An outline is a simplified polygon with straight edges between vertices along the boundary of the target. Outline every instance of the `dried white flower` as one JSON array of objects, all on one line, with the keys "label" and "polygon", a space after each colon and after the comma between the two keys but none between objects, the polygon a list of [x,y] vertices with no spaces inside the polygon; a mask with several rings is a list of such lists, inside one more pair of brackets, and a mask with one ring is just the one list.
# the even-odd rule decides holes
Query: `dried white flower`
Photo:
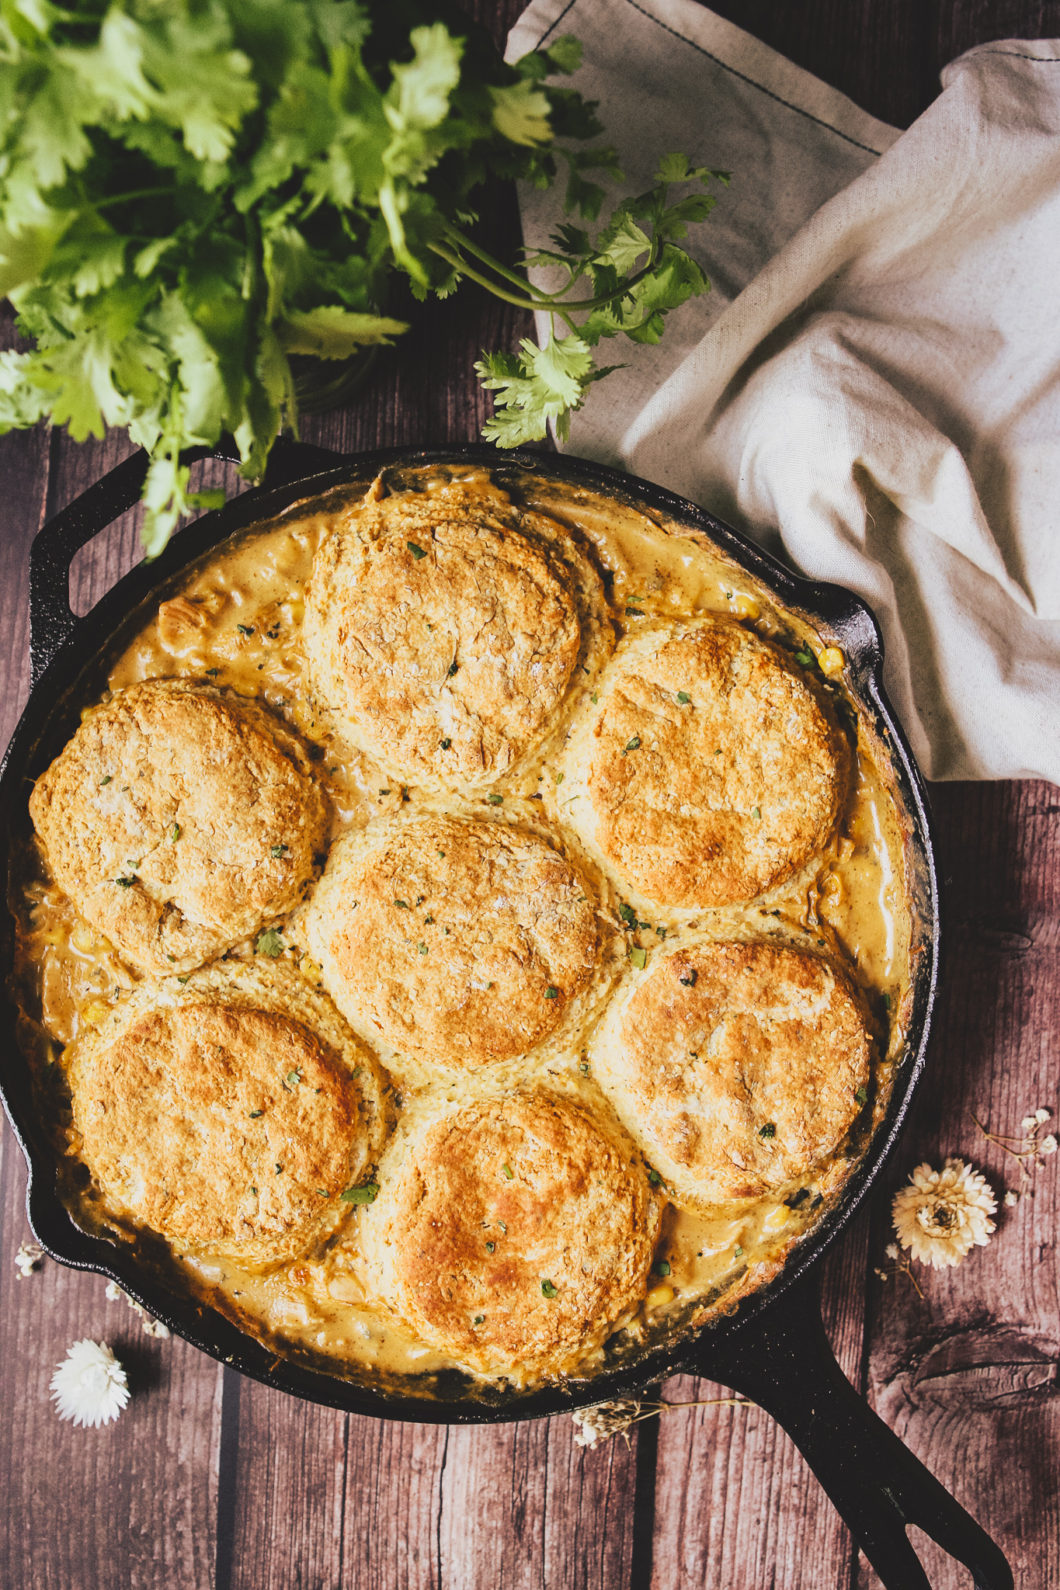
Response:
[{"label": "dried white flower", "polygon": [[14,1261],[18,1272],[19,1279],[25,1278],[39,1270],[44,1256],[44,1249],[37,1242],[22,1242],[17,1250]]},{"label": "dried white flower", "polygon": [[75,1425],[97,1427],[115,1420],[127,1404],[129,1393],[125,1371],[109,1347],[86,1338],[73,1343],[63,1362],[56,1369],[51,1380],[51,1394],[61,1419],[74,1421]]},{"label": "dried white flower", "polygon": [[112,1279],[107,1285],[105,1292],[108,1301],[125,1301],[132,1310],[141,1318],[143,1331],[149,1336],[160,1339],[169,1339],[171,1332],[167,1326],[150,1315],[141,1304],[131,1297]]},{"label": "dried white flower", "polygon": [[892,1208],[894,1227],[903,1249],[910,1250],[914,1258],[939,1269],[961,1262],[974,1245],[985,1246],[996,1226],[989,1217],[997,1211],[997,1201],[985,1178],[962,1160],[949,1158],[941,1171],[932,1170],[928,1164],[922,1164],[911,1173],[909,1185],[895,1193]]},{"label": "dried white flower", "polygon": [[1015,1207],[1019,1201],[1019,1196],[1014,1190],[1010,1189],[1005,1192],[1003,1202],[1005,1207],[1010,1208]]},{"label": "dried white flower", "polygon": [[885,1255],[888,1260],[897,1261],[900,1256],[900,1251],[897,1244],[891,1243],[885,1247]]},{"label": "dried white flower", "polygon": [[1040,1135],[1042,1127],[1049,1121],[1053,1112],[1043,1106],[1024,1116],[1020,1123],[1019,1136],[997,1133],[988,1128],[973,1114],[973,1119],[979,1129],[987,1140],[998,1145],[1001,1149],[1019,1162],[1022,1176],[1026,1179],[1034,1168],[1046,1158],[1057,1152],[1057,1140],[1054,1134]]},{"label": "dried white flower", "polygon": [[621,1399],[574,1411],[571,1416],[576,1427],[574,1439],[576,1445],[593,1449],[599,1444],[620,1433],[628,1439],[628,1430],[642,1415],[642,1406],[637,1400]]}]

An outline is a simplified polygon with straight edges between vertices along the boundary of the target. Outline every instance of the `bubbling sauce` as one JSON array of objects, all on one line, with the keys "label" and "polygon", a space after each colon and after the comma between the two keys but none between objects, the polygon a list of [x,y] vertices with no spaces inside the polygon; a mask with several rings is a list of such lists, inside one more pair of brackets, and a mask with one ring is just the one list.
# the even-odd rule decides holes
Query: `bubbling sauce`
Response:
[{"label": "bubbling sauce", "polygon": [[[833,1200],[884,1113],[909,1011],[911,927],[904,830],[882,750],[842,686],[843,656],[803,618],[780,607],[768,593],[699,534],[586,491],[528,475],[512,487],[517,503],[552,516],[590,549],[605,579],[618,634],[639,623],[725,613],[790,648],[819,678],[856,736],[856,775],[846,809],[827,848],[791,880],[746,906],[702,912],[694,923],[662,910],[650,924],[611,924],[620,955],[653,949],[697,927],[816,943],[848,966],[877,1023],[879,1041],[872,1098],[847,1146],[803,1182],[699,1216],[667,1205],[650,1287],[638,1310],[618,1323],[621,1351],[633,1350],[667,1324],[694,1322],[727,1308],[775,1274],[794,1245]],[[309,686],[300,641],[305,585],[330,514],[358,500],[368,482],[361,482],[253,528],[194,567],[119,657],[108,678],[111,691],[160,676],[197,679],[266,703],[315,747],[332,806],[333,836],[420,799],[364,755],[345,746]],[[420,1376],[454,1366],[372,1302],[361,1268],[356,1208],[339,1238],[308,1259],[257,1272],[208,1255],[172,1257],[189,1287],[278,1350],[308,1356],[340,1374]],[[76,1170],[77,1135],[63,1106],[62,1051],[84,1028],[96,1025],[138,980],[107,941],[77,915],[36,856],[27,865],[17,906],[17,967],[24,1033],[67,1165]],[[585,1030],[546,1062],[549,1085],[608,1111],[584,1058]],[[507,813],[539,817],[541,790],[554,787],[560,735],[549,739],[539,765],[504,788]],[[80,1175],[60,1177],[71,1212],[87,1227],[135,1241]],[[485,469],[389,471],[388,485],[429,491],[455,477],[471,492],[494,497],[499,489]],[[410,1114],[432,1108],[432,1090],[401,1074],[401,1057],[381,1051]],[[286,954],[315,985],[322,974],[301,945],[296,914],[280,926]],[[603,1366],[603,1349],[557,1364],[557,1373],[586,1376]],[[542,1074],[543,1060],[512,1069],[512,1083]],[[433,1096],[458,1101],[461,1087],[453,1083]],[[249,940],[231,954],[253,956]]]}]

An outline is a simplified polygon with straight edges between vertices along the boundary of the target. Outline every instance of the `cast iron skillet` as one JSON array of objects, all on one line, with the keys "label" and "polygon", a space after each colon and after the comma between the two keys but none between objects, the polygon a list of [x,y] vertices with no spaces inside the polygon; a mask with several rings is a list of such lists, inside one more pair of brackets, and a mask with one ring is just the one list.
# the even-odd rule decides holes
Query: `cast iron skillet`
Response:
[{"label": "cast iron skillet", "polygon": [[[849,661],[848,680],[893,766],[896,788],[909,828],[915,918],[918,924],[908,1039],[885,1119],[837,1203],[794,1251],[774,1282],[744,1300],[734,1315],[647,1352],[641,1359],[577,1385],[518,1392],[473,1392],[456,1372],[440,1378],[430,1399],[337,1377],[273,1353],[213,1310],[172,1292],[131,1254],[77,1228],[58,1197],[52,1150],[34,1108],[29,1067],[16,1042],[15,1013],[7,983],[0,993],[0,1029],[8,1040],[2,1079],[3,1101],[29,1167],[28,1217],[45,1250],[62,1262],[108,1275],[172,1329],[206,1352],[256,1379],[310,1401],[363,1414],[410,1421],[474,1423],[539,1417],[638,1394],[675,1372],[700,1374],[752,1397],[782,1424],[808,1460],[888,1590],[929,1590],[929,1583],[905,1532],[914,1523],[972,1571],[977,1590],[1011,1590],[1012,1575],[998,1547],[860,1399],[836,1363],[824,1334],[813,1276],[806,1273],[850,1218],[890,1153],[923,1066],[938,968],[938,891],[924,785],[881,687],[882,642],[872,614],[858,598],[838,587],[801,580],[710,515],[655,486],[576,459],[474,446],[415,453],[397,449],[348,457],[285,442],[274,450],[266,483],[184,529],[155,562],[135,567],[84,619],[73,616],[68,603],[68,574],[74,552],[138,500],[146,466],[141,454],[118,466],[42,529],[31,549],[30,590],[32,694],[0,768],[0,862],[7,877],[12,847],[27,830],[28,788],[75,730],[81,705],[101,692],[109,665],[153,611],[164,590],[189,564],[236,531],[351,477],[370,477],[389,464],[485,463],[502,478],[506,468],[539,473],[605,493],[702,531],[789,608],[802,612],[843,648]],[[10,913],[1,914],[0,965],[9,973],[14,945]]]}]

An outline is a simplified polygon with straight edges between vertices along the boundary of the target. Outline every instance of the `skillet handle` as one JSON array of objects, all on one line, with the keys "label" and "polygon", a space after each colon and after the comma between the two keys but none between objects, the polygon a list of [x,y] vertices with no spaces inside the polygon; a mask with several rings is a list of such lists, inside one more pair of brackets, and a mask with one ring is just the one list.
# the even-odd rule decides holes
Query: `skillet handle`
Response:
[{"label": "skillet handle", "polygon": [[822,1324],[817,1283],[810,1276],[789,1287],[775,1303],[723,1338],[704,1332],[701,1374],[736,1389],[764,1407],[793,1438],[887,1590],[930,1590],[930,1583],[906,1533],[906,1525],[915,1524],[972,1572],[976,1590],[1013,1590],[1013,1573],[998,1546],[891,1431],[853,1388],[835,1360]]},{"label": "skillet handle", "polygon": [[[120,463],[47,522],[39,531],[30,548],[29,590],[30,602],[30,649],[33,685],[37,683],[60,648],[74,634],[81,621],[69,605],[69,568],[78,550],[139,501],[148,465],[148,456],[142,449]],[[272,448],[264,480],[266,486],[281,485],[337,465],[343,455],[280,436]],[[185,464],[209,457],[238,464],[239,453],[234,440],[225,436],[217,445],[191,448],[180,456]]]}]

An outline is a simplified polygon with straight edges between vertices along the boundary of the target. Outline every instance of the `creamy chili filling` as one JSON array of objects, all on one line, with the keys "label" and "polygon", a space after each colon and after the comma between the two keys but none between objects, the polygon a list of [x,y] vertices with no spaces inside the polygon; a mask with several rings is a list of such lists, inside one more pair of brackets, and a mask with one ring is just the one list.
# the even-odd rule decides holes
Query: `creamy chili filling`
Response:
[{"label": "creamy chili filling", "polygon": [[[702,1216],[667,1207],[650,1285],[639,1309],[619,1324],[622,1349],[653,1337],[665,1323],[701,1319],[767,1281],[836,1195],[884,1112],[908,1014],[911,937],[903,826],[880,750],[841,687],[844,658],[828,637],[787,611],[700,536],[587,492],[529,477],[520,486],[522,501],[564,523],[592,549],[606,580],[619,632],[641,621],[727,614],[786,645],[826,678],[856,732],[857,774],[847,808],[825,851],[788,883],[749,905],[701,915],[698,922],[717,931],[784,934],[840,955],[863,991],[878,1025],[878,1050],[871,1110],[842,1150],[803,1182]],[[304,589],[327,517],[310,503],[248,533],[194,569],[119,657],[107,681],[112,691],[157,676],[198,679],[265,702],[320,748],[320,773],[332,800],[335,834],[418,802],[418,791],[398,785],[361,753],[339,752],[329,721],[312,704],[300,642]],[[342,1239],[312,1258],[256,1273],[218,1257],[173,1255],[193,1288],[270,1344],[324,1358],[340,1373],[367,1370],[407,1376],[453,1365],[371,1304],[359,1264],[355,1210]],[[42,1100],[55,1112],[57,1137],[71,1172],[60,1181],[75,1218],[94,1229],[115,1227],[77,1163],[77,1135],[62,1107],[62,1051],[86,1026],[97,1025],[138,979],[50,881],[38,854],[28,859],[18,905],[17,969],[25,1041],[38,1066]],[[546,1061],[551,1083],[608,1110],[584,1062],[585,1031]],[[504,795],[515,815],[540,812],[532,803],[557,776],[548,755]],[[651,954],[660,929],[676,935],[690,926],[662,911],[653,922],[625,930],[627,946]],[[430,1108],[429,1092],[384,1051],[407,1112]],[[300,943],[297,919],[280,924],[284,952],[315,985],[322,974]],[[595,1348],[557,1366],[558,1373],[589,1374],[602,1365],[605,1349]],[[463,470],[459,478],[486,494],[496,490],[487,472]],[[511,1068],[512,1083],[543,1073],[544,1059]],[[430,478],[410,471],[407,484],[422,487]],[[232,954],[253,956],[249,940]]]}]

